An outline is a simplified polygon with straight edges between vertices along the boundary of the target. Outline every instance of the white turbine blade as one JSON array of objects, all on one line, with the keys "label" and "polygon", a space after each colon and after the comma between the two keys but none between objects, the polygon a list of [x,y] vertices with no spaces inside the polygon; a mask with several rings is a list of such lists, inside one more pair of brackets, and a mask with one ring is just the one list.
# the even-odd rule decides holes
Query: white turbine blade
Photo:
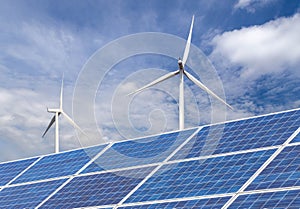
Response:
[{"label": "white turbine blade", "polygon": [[72,126],[76,128],[80,131],[85,135],[87,136],[87,135],[74,121],[63,111],[61,112],[64,116],[69,122]]},{"label": "white turbine blade", "polygon": [[63,86],[64,82],[63,84],[64,76],[63,74],[61,86],[60,99],[60,107],[61,111],[63,107]]},{"label": "white turbine blade", "polygon": [[191,42],[192,33],[194,21],[194,15],[193,15],[191,24],[188,38],[187,40],[185,49],[182,61],[183,65],[184,67],[185,65],[189,54]]},{"label": "white turbine blade", "polygon": [[233,107],[228,104],[222,99],[209,89],[203,84],[190,74],[188,72],[184,71],[184,73],[187,77],[189,79],[193,82],[198,86],[209,94],[211,95],[220,101],[231,109],[233,110]]},{"label": "white turbine blade", "polygon": [[146,85],[144,87],[140,88],[133,92],[127,95],[128,96],[134,94],[143,90],[150,87],[163,81],[176,75],[180,72],[179,71],[179,70],[172,72],[171,72],[163,76],[161,76],[161,77]]}]

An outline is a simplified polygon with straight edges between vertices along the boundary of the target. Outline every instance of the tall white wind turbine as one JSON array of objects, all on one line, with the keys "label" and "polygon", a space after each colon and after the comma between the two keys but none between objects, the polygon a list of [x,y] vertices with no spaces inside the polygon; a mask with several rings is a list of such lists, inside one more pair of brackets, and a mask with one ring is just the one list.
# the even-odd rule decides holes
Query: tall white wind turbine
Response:
[{"label": "tall white wind turbine", "polygon": [[58,153],[59,151],[59,116],[62,114],[68,121],[71,125],[79,130],[83,133],[85,134],[77,124],[63,111],[63,78],[62,81],[60,95],[60,101],[59,108],[57,109],[48,109],[47,107],[47,111],[50,113],[54,113],[55,114],[51,120],[47,128],[42,136],[43,137],[44,137],[54,122],[55,124],[55,153]]},{"label": "tall white wind turbine", "polygon": [[189,73],[186,71],[184,67],[188,58],[189,53],[190,49],[194,19],[194,15],[193,15],[189,33],[184,52],[183,57],[178,59],[178,63],[179,69],[175,71],[169,73],[157,79],[141,88],[140,88],[133,92],[127,95],[131,95],[141,91],[152,86],[170,78],[178,74],[180,75],[179,92],[179,129],[182,130],[184,129],[184,75],[190,80],[206,92],[220,101],[231,109],[234,109],[222,99],[209,89],[202,83]]}]

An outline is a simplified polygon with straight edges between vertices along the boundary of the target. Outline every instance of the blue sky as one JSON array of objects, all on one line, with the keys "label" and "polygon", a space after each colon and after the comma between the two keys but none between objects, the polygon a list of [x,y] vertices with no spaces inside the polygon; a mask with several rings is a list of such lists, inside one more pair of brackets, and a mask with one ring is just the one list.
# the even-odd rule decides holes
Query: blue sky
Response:
[{"label": "blue sky", "polygon": [[[62,73],[65,77],[64,108],[69,115],[73,114],[74,101],[73,95],[77,80],[86,62],[98,50],[121,37],[144,32],[157,32],[174,35],[186,39],[192,15],[195,14],[195,20],[192,43],[202,51],[215,67],[217,77],[222,83],[227,102],[234,106],[234,111],[226,110],[226,120],[234,119],[300,107],[300,69],[300,2],[295,0],[235,0],[221,1],[217,0],[163,1],[135,1],[131,0],[121,1],[83,1],[79,0],[41,1],[2,0],[0,8],[0,138],[1,151],[0,161],[4,161],[44,154],[53,153],[54,128],[42,140],[41,136],[52,116],[46,112],[46,107],[57,107]],[[131,119],[130,124],[124,120],[124,108],[113,100],[117,90],[132,90],[145,84],[151,79],[177,67],[176,60],[161,56],[146,55],[132,57],[119,63],[106,76],[95,95],[94,111],[97,122],[97,135],[90,134],[91,140],[80,141],[73,128],[61,118],[61,142],[62,150],[66,150],[108,141],[122,140],[130,136],[135,137],[178,129],[178,118],[176,84],[176,78],[156,89],[149,90],[131,100],[131,105],[128,111]],[[187,81],[186,99],[187,127],[191,127],[212,122],[212,110],[209,96]],[[134,74],[141,69],[158,68],[150,72],[154,75]],[[224,106],[213,110],[215,115],[223,114]],[[216,117],[213,122],[225,120],[225,117]],[[132,134],[130,129],[137,129],[139,134]],[[88,124],[80,124],[83,129],[88,129]],[[214,81],[209,86],[214,89]],[[161,89],[170,89],[166,93]]]}]

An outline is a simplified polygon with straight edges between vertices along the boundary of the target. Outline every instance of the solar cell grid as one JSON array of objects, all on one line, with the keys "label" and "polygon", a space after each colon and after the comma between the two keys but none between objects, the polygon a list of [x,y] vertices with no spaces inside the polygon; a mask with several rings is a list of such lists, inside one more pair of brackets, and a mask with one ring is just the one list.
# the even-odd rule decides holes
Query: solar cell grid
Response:
[{"label": "solar cell grid", "polygon": [[228,201],[230,197],[218,197],[220,198],[201,199],[195,200],[179,201],[163,203],[157,203],[142,205],[131,206],[121,207],[117,207],[120,209],[146,209],[144,208],[151,209],[160,208],[171,209],[178,208],[183,209],[200,208],[204,209],[213,208],[222,208],[223,205]]},{"label": "solar cell grid", "polygon": [[196,160],[184,162],[165,165],[155,174],[149,179],[134,193],[124,202],[128,203],[159,200],[198,196],[236,192],[274,152],[274,150],[268,150],[262,151],[228,156],[210,158],[203,160]]},{"label": "solar cell grid", "polygon": [[92,147],[58,154],[50,155],[44,157],[37,163],[28,170],[13,182],[13,184],[26,182],[45,179],[63,176],[71,175],[75,173],[94,157],[98,153],[106,146],[102,145],[100,146]]},{"label": "solar cell grid", "polygon": [[282,152],[266,167],[248,187],[246,190],[252,190],[263,189],[276,188],[296,186],[300,186],[300,145],[296,146],[291,146],[284,148]]},{"label": "solar cell grid", "polygon": [[202,156],[216,154],[239,151],[264,147],[279,145],[283,144],[300,126],[300,110],[297,110],[289,112],[261,117],[215,125],[205,127],[195,136],[180,150],[173,156],[172,160],[189,158]]},{"label": "solar cell grid", "polygon": [[108,173],[96,174],[92,175],[76,177],[45,203],[41,208],[70,208],[83,207],[116,204],[122,200],[141,180],[153,170],[153,167],[148,167],[146,168],[135,169]]},{"label": "solar cell grid", "polygon": [[283,191],[273,192],[261,193],[242,195],[238,196],[236,200],[231,204],[229,208],[296,208],[294,209],[299,208],[300,204],[300,190],[292,190],[288,191]]},{"label": "solar cell grid", "polygon": [[31,184],[24,185],[5,188],[1,191],[0,192],[0,202],[1,208],[14,208],[14,209],[18,208],[22,209],[27,208],[34,208],[57,188],[66,180],[63,179],[61,180],[57,180],[46,182]]},{"label": "solar cell grid", "polygon": [[153,163],[161,162],[164,160],[180,145],[190,136],[196,131],[196,129],[192,129],[179,132],[171,133],[129,141],[121,142],[115,144],[97,159],[88,167],[81,173],[86,173],[104,170],[108,170],[113,169],[133,166],[142,165]]},{"label": "solar cell grid", "polygon": [[31,159],[15,161],[14,162],[4,163],[0,164],[0,186],[6,185],[6,184],[19,174],[34,162],[39,158],[31,158]]}]

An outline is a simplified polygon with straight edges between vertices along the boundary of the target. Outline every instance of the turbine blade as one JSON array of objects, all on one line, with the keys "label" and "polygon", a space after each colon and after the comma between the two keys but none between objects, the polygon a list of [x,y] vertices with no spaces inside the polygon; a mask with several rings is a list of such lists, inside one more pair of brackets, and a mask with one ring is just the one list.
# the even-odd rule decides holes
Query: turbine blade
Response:
[{"label": "turbine blade", "polygon": [[55,115],[54,115],[51,120],[47,128],[42,136],[43,138],[45,135],[48,131],[55,121]]},{"label": "turbine blade", "polygon": [[186,61],[187,61],[190,49],[191,41],[193,27],[194,21],[194,15],[193,15],[191,24],[188,38],[187,40],[185,49],[182,61],[183,65],[184,67],[186,63]]},{"label": "turbine blade", "polygon": [[61,112],[64,116],[69,122],[72,126],[76,128],[85,135],[87,136],[87,135],[74,121],[63,111]]},{"label": "turbine blade", "polygon": [[64,81],[63,83],[64,79],[64,74],[63,74],[61,86],[60,99],[60,106],[59,106],[62,111],[63,105],[63,89]]},{"label": "turbine blade", "polygon": [[233,110],[233,107],[228,104],[222,99],[218,96],[212,91],[209,89],[203,84],[190,74],[188,72],[184,71],[184,73],[187,77],[187,78],[193,82],[198,86],[209,94],[211,95],[220,101],[228,107]]},{"label": "turbine blade", "polygon": [[141,88],[137,89],[137,90],[127,95],[128,96],[134,94],[143,90],[150,87],[163,81],[176,75],[180,72],[179,71],[178,69],[177,71],[171,72],[165,75],[164,75],[150,83]]}]

